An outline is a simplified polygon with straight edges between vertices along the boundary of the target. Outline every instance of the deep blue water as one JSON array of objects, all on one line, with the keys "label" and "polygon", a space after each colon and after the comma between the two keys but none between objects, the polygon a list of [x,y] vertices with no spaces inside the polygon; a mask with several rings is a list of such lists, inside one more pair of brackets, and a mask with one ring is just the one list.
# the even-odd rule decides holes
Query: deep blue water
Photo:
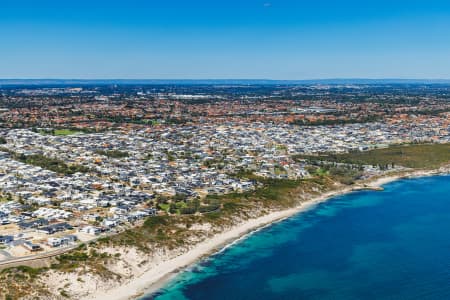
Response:
[{"label": "deep blue water", "polygon": [[359,192],[337,197],[310,210],[261,230],[180,274],[159,292],[144,299],[171,299],[331,299],[450,299],[450,176],[433,177],[398,181],[388,184],[383,192]]}]

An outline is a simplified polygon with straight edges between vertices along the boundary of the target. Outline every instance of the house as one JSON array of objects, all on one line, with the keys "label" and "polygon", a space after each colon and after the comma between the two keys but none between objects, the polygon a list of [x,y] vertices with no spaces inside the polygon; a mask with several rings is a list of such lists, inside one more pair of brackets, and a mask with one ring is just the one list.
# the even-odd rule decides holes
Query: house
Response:
[{"label": "house", "polygon": [[49,245],[51,247],[57,247],[61,246],[61,239],[57,238],[48,238],[47,241],[47,245]]},{"label": "house", "polygon": [[14,239],[14,237],[12,236],[7,236],[9,235],[3,236],[0,235],[0,244],[5,245],[3,244],[7,244],[13,241]]},{"label": "house", "polygon": [[97,227],[91,226],[85,226],[80,229],[80,233],[81,232],[92,235],[97,235],[101,233],[101,229]]},{"label": "house", "polygon": [[36,228],[40,226],[43,226],[48,225],[49,222],[47,220],[43,219],[39,219],[37,220],[36,220],[28,222],[22,222],[18,223],[18,224],[21,229],[25,229]]},{"label": "house", "polygon": [[63,245],[67,245],[71,243],[75,243],[78,239],[76,235],[67,235],[61,238],[61,242]]},{"label": "house", "polygon": [[104,219],[102,223],[102,225],[106,227],[111,228],[118,226],[119,223],[118,220],[114,219]]},{"label": "house", "polygon": [[60,223],[56,224],[53,224],[45,227],[41,227],[37,229],[38,232],[42,232],[48,234],[53,234],[57,232],[61,232],[67,230],[72,230],[73,228],[70,224],[66,223]]},{"label": "house", "polygon": [[40,251],[42,249],[40,245],[32,243],[28,241],[25,242],[21,245],[26,249],[32,252]]},{"label": "house", "polygon": [[47,245],[49,245],[51,247],[55,247],[66,246],[76,242],[79,239],[74,235],[66,235],[66,236],[59,238],[48,238],[47,241]]},{"label": "house", "polygon": [[100,215],[96,214],[88,214],[83,216],[83,220],[88,221],[94,222],[96,221],[100,221],[101,219]]}]

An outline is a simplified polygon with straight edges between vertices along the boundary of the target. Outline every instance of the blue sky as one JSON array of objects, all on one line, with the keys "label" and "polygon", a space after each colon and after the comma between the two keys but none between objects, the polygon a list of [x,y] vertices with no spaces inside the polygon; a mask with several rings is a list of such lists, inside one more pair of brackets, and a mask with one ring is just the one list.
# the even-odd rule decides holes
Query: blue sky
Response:
[{"label": "blue sky", "polygon": [[224,78],[308,79],[325,78],[450,78],[450,1],[379,0],[375,1],[285,0],[208,0],[177,1],[131,0],[124,1],[104,0],[0,0],[0,78],[165,78],[169,79]]}]

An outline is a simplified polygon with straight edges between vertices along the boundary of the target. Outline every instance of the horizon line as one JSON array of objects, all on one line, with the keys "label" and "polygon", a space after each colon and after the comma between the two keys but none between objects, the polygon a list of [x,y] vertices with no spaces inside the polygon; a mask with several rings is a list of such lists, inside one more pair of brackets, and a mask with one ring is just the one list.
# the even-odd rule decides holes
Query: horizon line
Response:
[{"label": "horizon line", "polygon": [[40,87],[45,87],[49,88],[56,87],[68,87],[72,86],[77,87],[84,86],[127,85],[131,86],[136,85],[148,86],[155,85],[189,85],[193,86],[198,85],[212,86],[216,85],[229,86],[254,86],[258,85],[263,86],[279,86],[284,85],[288,86],[301,85],[309,86],[314,85],[328,85],[332,86],[347,85],[406,85],[450,85],[450,79],[444,79],[384,78],[335,78],[313,79],[299,79],[301,80],[289,79],[285,80],[281,79],[99,79],[91,79],[59,78],[43,78],[39,79],[29,78],[17,79],[11,78],[9,79],[0,79],[0,88],[27,87],[35,88]]}]

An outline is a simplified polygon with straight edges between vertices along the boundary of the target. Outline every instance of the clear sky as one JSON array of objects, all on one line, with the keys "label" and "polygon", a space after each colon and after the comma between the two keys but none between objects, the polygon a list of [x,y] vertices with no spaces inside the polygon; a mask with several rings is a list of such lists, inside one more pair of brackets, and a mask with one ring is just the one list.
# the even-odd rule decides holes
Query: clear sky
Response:
[{"label": "clear sky", "polygon": [[215,79],[224,78],[295,79],[345,78],[450,78],[450,1],[380,0],[204,0],[27,0],[0,0],[0,78],[120,78]]}]

